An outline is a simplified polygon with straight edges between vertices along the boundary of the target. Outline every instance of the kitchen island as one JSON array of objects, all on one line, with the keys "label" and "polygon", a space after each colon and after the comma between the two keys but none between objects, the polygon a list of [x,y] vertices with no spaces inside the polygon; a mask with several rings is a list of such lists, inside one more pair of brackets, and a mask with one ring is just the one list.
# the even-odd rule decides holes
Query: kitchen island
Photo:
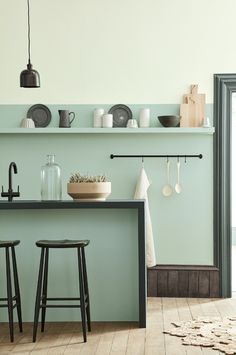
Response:
[{"label": "kitchen island", "polygon": [[[22,278],[21,288],[23,308],[25,308],[26,318],[30,318],[33,312],[34,294],[36,290],[37,271],[39,256],[39,251],[35,244],[36,239],[78,239],[90,239],[87,258],[89,282],[91,298],[92,320],[105,321],[138,321],[140,327],[146,327],[146,275],[145,252],[145,216],[143,200],[117,200],[95,201],[74,201],[68,200],[56,201],[15,200],[13,202],[1,201],[0,206],[1,239],[20,239],[21,243],[17,251],[17,257],[19,266],[20,282]],[[64,292],[71,292],[69,279],[71,274],[76,274],[73,269],[76,268],[76,261],[73,256],[69,257],[63,250],[57,262],[56,270],[60,273],[60,278],[55,272],[54,279],[60,282]],[[118,221],[122,221],[124,227],[117,230],[114,221],[114,212]],[[62,270],[58,271],[60,267],[67,270],[63,277]],[[56,317],[48,315],[48,320],[56,320]],[[52,284],[52,291],[58,287],[55,282],[55,288]],[[67,320],[75,320],[68,315]],[[30,304],[31,312],[27,312]],[[56,266],[53,259],[52,265]],[[30,265],[33,270],[28,270]],[[51,259],[57,258],[53,255]],[[63,257],[63,267],[61,266]]]}]

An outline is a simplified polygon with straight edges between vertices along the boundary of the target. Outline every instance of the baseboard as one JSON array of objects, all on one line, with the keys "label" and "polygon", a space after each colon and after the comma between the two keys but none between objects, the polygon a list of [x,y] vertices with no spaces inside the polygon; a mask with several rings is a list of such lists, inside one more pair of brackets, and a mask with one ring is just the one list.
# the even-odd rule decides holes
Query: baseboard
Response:
[{"label": "baseboard", "polygon": [[213,298],[220,297],[220,286],[219,269],[213,266],[185,265],[156,265],[157,266],[148,269],[148,289],[147,293],[149,297],[186,297],[209,298]]}]

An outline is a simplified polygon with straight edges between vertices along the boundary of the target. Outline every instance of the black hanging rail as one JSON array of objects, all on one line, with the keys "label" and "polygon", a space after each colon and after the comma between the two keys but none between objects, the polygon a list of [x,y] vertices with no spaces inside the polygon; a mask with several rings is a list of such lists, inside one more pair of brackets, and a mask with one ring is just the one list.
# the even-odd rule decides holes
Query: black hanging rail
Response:
[{"label": "black hanging rail", "polygon": [[176,155],[168,155],[170,154],[164,155],[149,155],[151,154],[145,155],[147,154],[141,155],[121,155],[111,154],[110,157],[111,159],[118,158],[186,158],[197,158],[202,159],[203,157],[203,155],[202,154],[194,155],[180,155],[182,154]]}]

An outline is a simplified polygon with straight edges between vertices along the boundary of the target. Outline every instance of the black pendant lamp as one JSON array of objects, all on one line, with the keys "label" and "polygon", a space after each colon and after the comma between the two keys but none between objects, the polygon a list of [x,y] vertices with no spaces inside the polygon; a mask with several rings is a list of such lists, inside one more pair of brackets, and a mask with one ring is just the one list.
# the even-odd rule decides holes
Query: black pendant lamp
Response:
[{"label": "black pendant lamp", "polygon": [[28,14],[28,60],[27,69],[23,70],[20,75],[20,87],[29,88],[36,88],[40,87],[40,77],[38,72],[32,68],[31,60],[30,55],[30,13],[29,0],[27,0]]}]

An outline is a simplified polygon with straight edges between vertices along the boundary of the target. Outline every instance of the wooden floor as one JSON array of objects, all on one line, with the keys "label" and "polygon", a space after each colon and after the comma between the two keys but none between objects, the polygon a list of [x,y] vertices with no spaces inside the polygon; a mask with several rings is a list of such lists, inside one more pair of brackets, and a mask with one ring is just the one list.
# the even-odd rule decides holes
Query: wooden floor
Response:
[{"label": "wooden floor", "polygon": [[136,324],[128,323],[92,323],[92,331],[88,336],[88,342],[83,344],[79,323],[46,323],[46,330],[44,334],[38,333],[38,338],[36,343],[32,343],[32,325],[28,323],[24,324],[24,333],[19,335],[17,325],[15,328],[15,343],[9,343],[8,324],[0,324],[0,355],[11,354],[17,354],[21,355],[36,354],[40,355],[49,354],[59,355],[63,354],[67,355],[71,354],[88,355],[183,355],[219,355],[220,353],[211,349],[181,345],[181,339],[163,334],[163,329],[168,329],[171,321],[182,320],[189,320],[199,316],[217,316],[222,317],[232,315],[236,315],[236,298],[228,299],[206,299],[164,298],[148,298],[147,329],[141,329],[137,328]]}]

